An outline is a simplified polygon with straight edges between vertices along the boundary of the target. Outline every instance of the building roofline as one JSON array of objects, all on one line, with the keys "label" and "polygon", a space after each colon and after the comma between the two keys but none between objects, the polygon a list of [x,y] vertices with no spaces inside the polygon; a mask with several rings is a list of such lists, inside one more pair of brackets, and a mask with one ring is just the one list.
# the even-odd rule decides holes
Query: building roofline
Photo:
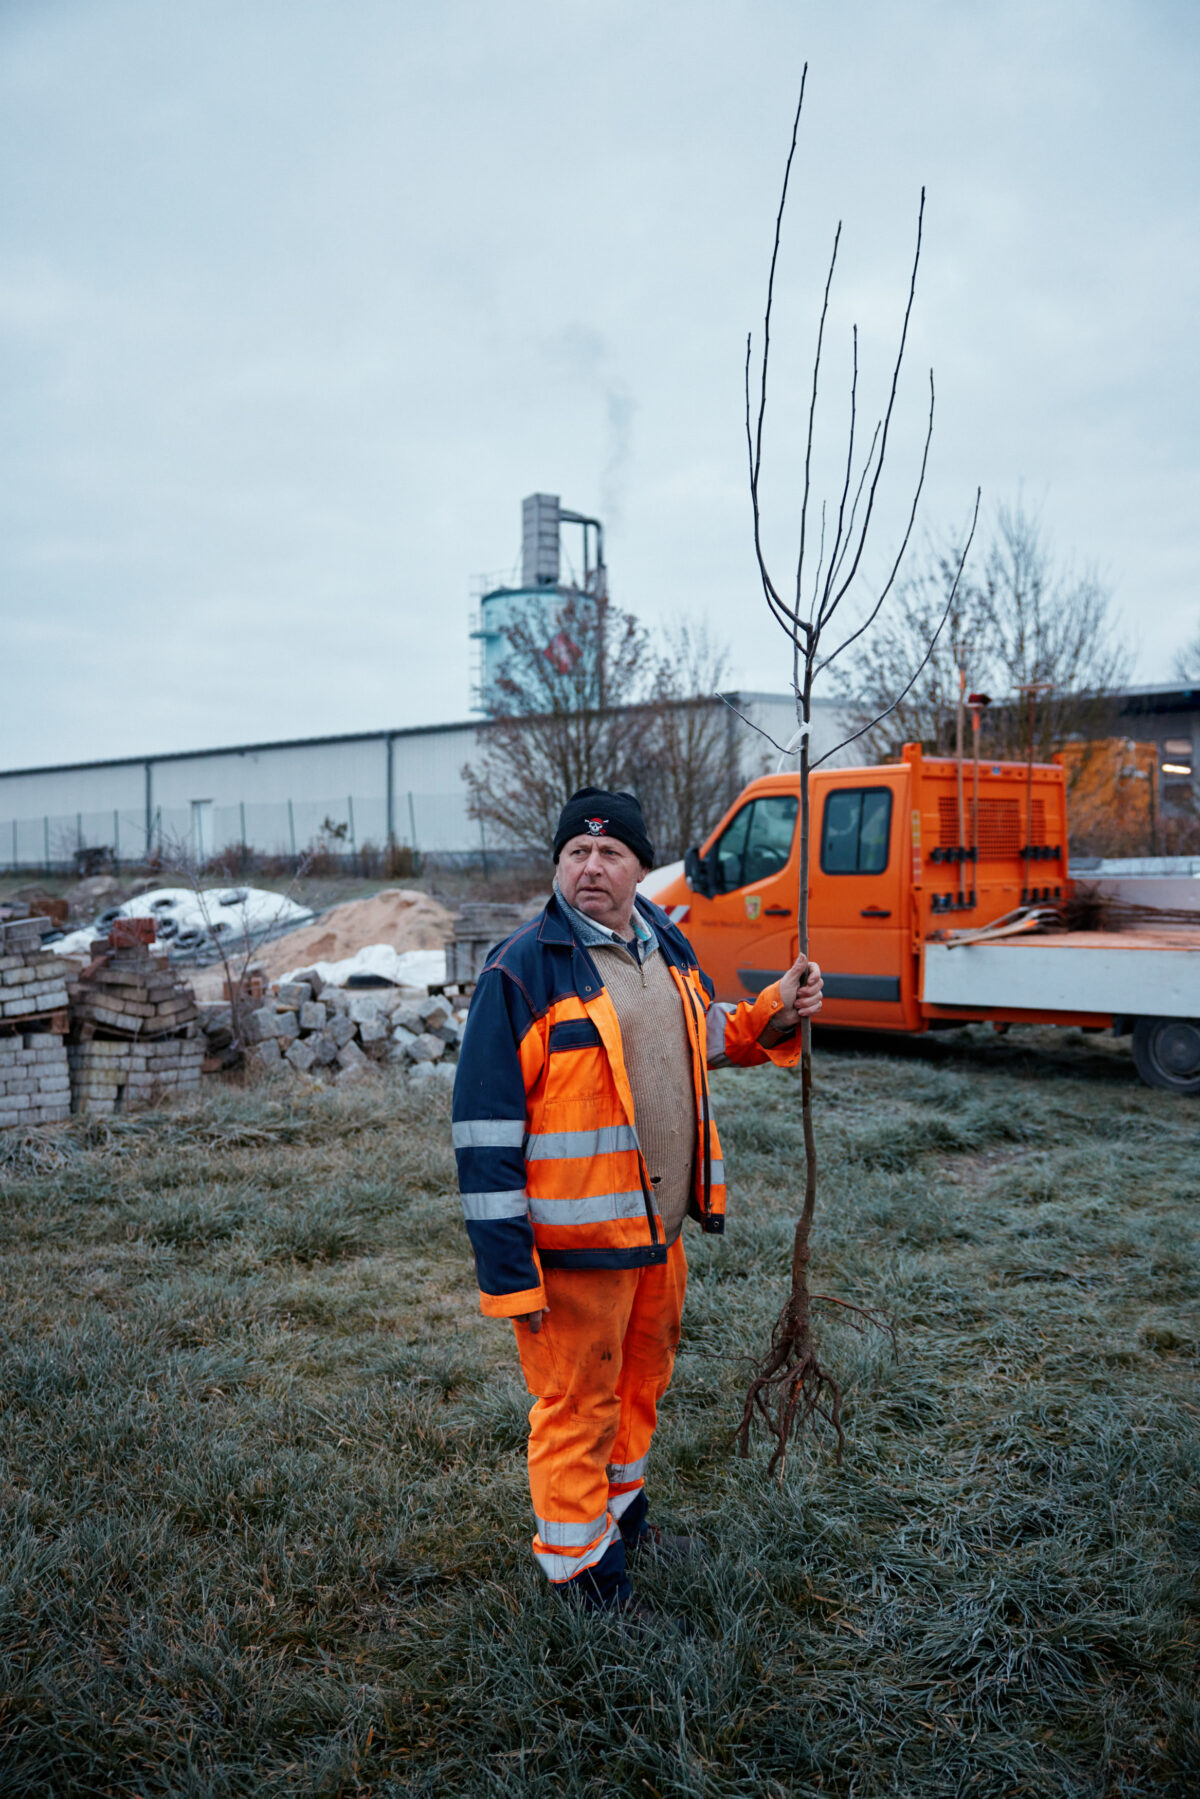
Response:
[{"label": "building roofline", "polygon": [[0,778],[128,767],[133,767],[199,759],[212,756],[252,754],[261,752],[363,742],[385,742],[389,739],[410,738],[480,728],[480,721],[472,719],[459,722],[348,733],[292,739],[263,741],[247,744],[220,745],[214,747],[58,764],[0,770]]},{"label": "building roofline", "polygon": [[1200,707],[1200,682],[1177,681],[1169,683],[1132,686],[1113,690],[1113,697],[1119,700],[1171,697],[1192,702]]},{"label": "building roofline", "polygon": [[[0,779],[145,766],[200,759],[213,756],[242,755],[357,743],[369,743],[425,737],[466,730],[476,732],[486,728],[486,719],[476,718],[437,724],[238,744],[227,744],[204,748],[18,768],[0,769]],[[727,697],[748,702],[756,700],[788,698],[792,696],[730,688]],[[636,705],[627,710],[640,710]]]}]

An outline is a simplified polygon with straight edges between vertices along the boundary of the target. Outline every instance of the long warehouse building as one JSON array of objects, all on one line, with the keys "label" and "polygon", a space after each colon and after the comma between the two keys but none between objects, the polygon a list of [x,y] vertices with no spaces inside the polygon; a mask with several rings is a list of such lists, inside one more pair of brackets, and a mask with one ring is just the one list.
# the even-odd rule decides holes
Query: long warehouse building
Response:
[{"label": "long warehouse building", "polygon": [[[0,772],[0,869],[71,867],[86,850],[107,850],[118,860],[139,862],[155,852],[180,852],[200,862],[240,845],[256,853],[297,857],[333,832],[344,849],[405,844],[422,855],[466,856],[505,848],[468,815],[463,768],[479,758],[484,723],[470,721]],[[751,777],[779,761],[768,743],[716,697],[708,703],[723,720],[728,748],[729,798]],[[779,743],[786,742],[795,722],[791,695],[730,693],[728,700]],[[837,745],[841,714],[835,701],[819,706],[813,735],[816,755]]]}]

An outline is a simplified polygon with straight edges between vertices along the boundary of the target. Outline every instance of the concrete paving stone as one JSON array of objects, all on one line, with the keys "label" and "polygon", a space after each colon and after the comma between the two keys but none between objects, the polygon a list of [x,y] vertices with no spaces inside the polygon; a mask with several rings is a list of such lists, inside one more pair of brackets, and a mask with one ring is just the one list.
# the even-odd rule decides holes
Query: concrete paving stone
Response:
[{"label": "concrete paving stone", "polygon": [[394,1008],[391,1015],[393,1027],[401,1026],[407,1029],[415,1035],[421,1034],[425,1027],[425,1022],[419,1006],[412,1001],[403,1001]]},{"label": "concrete paving stone", "polygon": [[279,1036],[279,1015],[271,1003],[251,1013],[249,1022],[252,1036],[260,1043]]},{"label": "concrete paving stone", "polygon": [[377,990],[351,993],[347,1016],[360,1025],[379,1017],[383,1009],[381,995]]},{"label": "concrete paving stone", "polygon": [[278,1013],[278,1036],[285,1050],[287,1043],[299,1036],[300,1028],[297,1013],[290,1011]]},{"label": "concrete paving stone", "polygon": [[425,1032],[415,1037],[414,1041],[409,1048],[409,1053],[414,1062],[431,1063],[440,1059],[445,1053],[446,1045],[431,1033]]},{"label": "concrete paving stone", "polygon": [[357,1027],[353,1020],[344,1014],[340,1013],[331,1019],[327,1027],[328,1034],[339,1048],[355,1036]]},{"label": "concrete paving stone", "polygon": [[302,1038],[297,1038],[289,1046],[286,1052],[286,1059],[293,1068],[306,1073],[312,1068],[316,1060],[310,1041]]},{"label": "concrete paving stone", "polygon": [[297,1011],[304,1004],[312,1000],[313,995],[311,986],[307,982],[299,981],[280,983],[276,993],[276,1005],[282,1009]]},{"label": "concrete paving stone", "polygon": [[256,1064],[259,1068],[269,1070],[278,1068],[282,1059],[282,1053],[277,1038],[272,1037],[259,1043],[253,1051],[253,1057]]},{"label": "concrete paving stone", "polygon": [[325,1026],[328,1015],[328,1009],[321,1001],[313,999],[306,1002],[299,1008],[299,1023],[302,1031],[321,1031]]},{"label": "concrete paving stone", "polygon": [[366,1058],[356,1042],[349,1040],[340,1047],[336,1060],[339,1069],[343,1070],[362,1067],[366,1062]]},{"label": "concrete paving stone", "polygon": [[326,1066],[334,1061],[337,1055],[339,1046],[331,1035],[325,1031],[321,1031],[306,1039],[313,1051],[316,1066]]},{"label": "concrete paving stone", "polygon": [[363,1045],[386,1042],[389,1035],[389,1018],[379,1013],[362,1021],[359,1026],[359,1036]]}]

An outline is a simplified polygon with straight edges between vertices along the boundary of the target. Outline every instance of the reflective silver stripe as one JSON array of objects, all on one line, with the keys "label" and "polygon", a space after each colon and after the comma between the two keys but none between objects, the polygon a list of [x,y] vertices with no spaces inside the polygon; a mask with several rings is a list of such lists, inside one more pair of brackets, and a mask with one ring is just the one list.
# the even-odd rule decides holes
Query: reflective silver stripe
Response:
[{"label": "reflective silver stripe", "polygon": [[709,1068],[721,1065],[726,1059],[726,1031],[729,1014],[732,1008],[723,1003],[714,1003],[706,1015],[706,1061]]},{"label": "reflective silver stripe", "polygon": [[452,1144],[455,1149],[464,1148],[521,1147],[524,1139],[525,1125],[523,1120],[498,1120],[480,1119],[455,1123],[452,1127]]},{"label": "reflective silver stripe", "polygon": [[603,1531],[607,1515],[607,1510],[591,1521],[580,1523],[549,1521],[535,1515],[538,1535],[547,1547],[568,1548],[574,1547],[585,1548],[592,1544]]},{"label": "reflective silver stripe", "polygon": [[525,1141],[526,1159],[530,1161],[591,1158],[603,1154],[638,1149],[638,1142],[635,1130],[629,1124],[570,1131],[530,1133]]},{"label": "reflective silver stripe", "polygon": [[717,1159],[712,1162],[711,1167],[711,1185],[724,1184],[725,1177],[724,1172],[724,1164],[722,1159]]},{"label": "reflective silver stripe", "polygon": [[536,1222],[548,1225],[570,1225],[597,1224],[625,1218],[644,1218],[646,1212],[645,1197],[639,1189],[576,1199],[557,1199],[530,1197],[528,1203],[531,1218]]},{"label": "reflective silver stripe", "polygon": [[522,1189],[479,1193],[465,1193],[461,1195],[464,1218],[471,1221],[496,1220],[525,1216],[529,1209],[526,1192]]},{"label": "reflective silver stripe", "polygon": [[630,1488],[627,1492],[611,1495],[609,1504],[613,1517],[619,1519],[633,1502],[640,1496],[644,1489],[640,1485]]},{"label": "reflective silver stripe", "polygon": [[577,1558],[544,1550],[534,1550],[535,1559],[542,1570],[552,1582],[561,1583],[569,1580],[600,1560],[610,1545],[619,1535],[615,1519],[598,1543]]},{"label": "reflective silver stripe", "polygon": [[648,1459],[648,1453],[628,1464],[608,1464],[607,1475],[611,1484],[620,1484],[642,1478],[644,1475]]}]

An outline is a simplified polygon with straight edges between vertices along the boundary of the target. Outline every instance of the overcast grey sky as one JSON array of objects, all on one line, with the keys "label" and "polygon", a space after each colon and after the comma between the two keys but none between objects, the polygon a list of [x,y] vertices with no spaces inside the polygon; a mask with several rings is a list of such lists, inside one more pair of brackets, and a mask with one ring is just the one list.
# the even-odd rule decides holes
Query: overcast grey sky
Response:
[{"label": "overcast grey sky", "polygon": [[991,503],[1026,494],[1064,556],[1095,565],[1116,594],[1143,681],[1168,679],[1174,650],[1199,624],[1197,102],[1200,8],[1185,0],[849,0],[832,7],[780,0],[439,0],[0,0],[0,673],[0,767],[454,719],[468,712],[470,582],[517,560],[521,496],[539,488],[606,519],[613,597],[651,622],[691,611],[734,644],[733,680],[781,689],[788,663],[758,598],[745,489],[740,397],[744,333],[759,320],[779,180],[802,63],[810,61],[809,93],[781,281],[768,517],[780,563],[793,553],[797,435],[819,291],[835,222],[844,219],[842,266],[832,313],[827,446],[837,446],[850,321],[859,322],[867,399],[880,403],[900,318],[922,182],[927,186],[926,247],[874,574],[913,476],[929,364],[937,373],[938,411],[924,519],[935,530],[965,518],[977,482]]}]

